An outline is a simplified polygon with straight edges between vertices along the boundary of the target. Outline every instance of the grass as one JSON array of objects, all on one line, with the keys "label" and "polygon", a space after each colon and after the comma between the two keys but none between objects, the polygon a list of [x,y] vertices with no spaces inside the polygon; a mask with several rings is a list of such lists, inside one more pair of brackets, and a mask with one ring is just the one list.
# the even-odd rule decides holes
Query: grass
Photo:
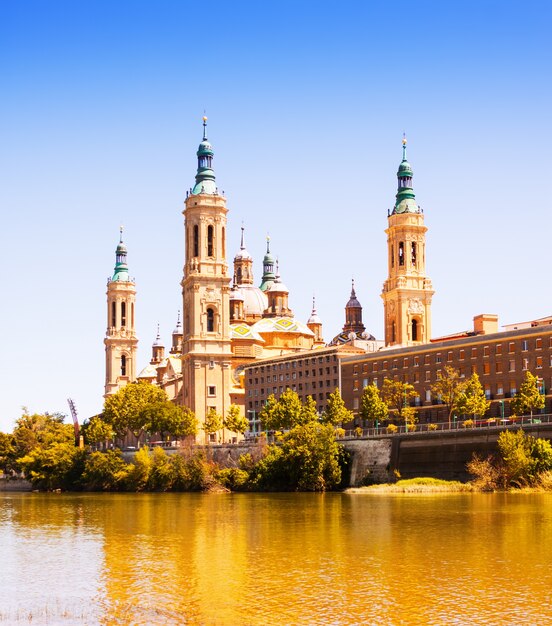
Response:
[{"label": "grass", "polygon": [[449,481],[427,477],[419,477],[417,478],[400,480],[395,483],[390,483],[347,489],[345,493],[362,494],[381,494],[404,493],[447,493],[470,492],[474,491],[472,485],[455,481]]}]

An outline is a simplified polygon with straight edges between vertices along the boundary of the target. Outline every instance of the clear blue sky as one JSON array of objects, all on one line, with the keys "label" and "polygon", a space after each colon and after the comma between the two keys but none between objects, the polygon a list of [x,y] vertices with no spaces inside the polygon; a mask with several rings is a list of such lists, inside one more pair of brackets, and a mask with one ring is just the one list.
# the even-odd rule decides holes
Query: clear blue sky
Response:
[{"label": "clear blue sky", "polygon": [[423,2],[245,2],[33,1],[0,3],[0,202],[1,357],[0,430],[11,430],[23,404],[33,411],[67,411],[66,397],[75,399],[81,420],[101,409],[104,380],[105,288],[114,264],[119,225],[124,223],[130,270],[138,289],[139,368],[148,363],[158,321],[167,346],[181,305],[180,282],[184,257],[182,209],[186,191],[193,183],[203,110],[207,112],[219,187],[225,191],[230,209],[228,235],[231,258],[237,249],[242,220],[258,281],[267,231],[297,318],[307,320],[314,292],[327,340],[340,330],[353,276],[367,328],[380,339],[383,333],[382,283],[386,275],[386,218],[394,200],[402,134],[406,130],[417,199],[424,210],[427,227],[427,268],[434,285],[433,334],[437,336],[471,327],[475,313],[498,313],[501,325],[551,314],[549,289],[551,94],[551,3],[507,1]]}]

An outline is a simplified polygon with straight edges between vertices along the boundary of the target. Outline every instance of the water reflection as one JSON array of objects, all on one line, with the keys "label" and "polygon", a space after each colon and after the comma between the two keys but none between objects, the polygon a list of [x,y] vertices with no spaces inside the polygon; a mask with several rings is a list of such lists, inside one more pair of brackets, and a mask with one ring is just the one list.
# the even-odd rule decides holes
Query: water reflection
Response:
[{"label": "water reflection", "polygon": [[3,496],[0,512],[0,546],[6,583],[0,604],[0,622],[43,624],[73,623],[100,624],[402,624],[448,624],[547,623],[551,617],[549,564],[552,553],[552,496],[545,494],[467,494],[428,496],[373,496],[334,494],[146,494],[64,495],[12,494]]}]

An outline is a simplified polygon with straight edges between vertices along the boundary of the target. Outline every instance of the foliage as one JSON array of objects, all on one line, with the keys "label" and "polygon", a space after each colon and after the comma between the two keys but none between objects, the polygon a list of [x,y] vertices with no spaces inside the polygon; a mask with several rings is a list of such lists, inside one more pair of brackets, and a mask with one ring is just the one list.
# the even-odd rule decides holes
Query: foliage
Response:
[{"label": "foliage", "polygon": [[95,444],[110,441],[116,435],[111,425],[102,419],[101,416],[94,416],[82,424],[81,433],[83,435],[85,443],[90,444]]},{"label": "foliage", "polygon": [[444,373],[438,372],[436,382],[431,386],[431,390],[447,408],[449,426],[454,412],[460,412],[460,403],[464,392],[465,382],[461,377],[460,372],[455,368],[446,364],[444,368]]},{"label": "foliage", "polygon": [[277,401],[273,393],[268,397],[267,401],[259,413],[262,426],[265,430],[273,430],[288,429],[302,422],[303,406],[297,393],[287,388]]},{"label": "foliage", "polygon": [[545,396],[539,392],[539,382],[537,377],[527,371],[525,375],[525,379],[521,384],[519,389],[514,396],[511,402],[511,409],[514,415],[523,415],[530,411],[531,418],[534,410],[542,409],[545,405]]},{"label": "foliage", "polygon": [[327,399],[326,406],[321,416],[321,422],[336,426],[340,424],[351,422],[353,419],[353,412],[346,408],[345,403],[342,398],[339,390],[337,387]]},{"label": "foliage", "polygon": [[46,448],[54,443],[70,443],[74,445],[74,429],[72,425],[63,423],[65,416],[58,414],[35,414],[29,415],[25,410],[23,414],[16,422],[15,428],[13,432],[13,445],[15,452],[15,457],[18,458],[25,456],[37,447]]},{"label": "foliage", "polygon": [[428,424],[428,430],[431,431],[436,431],[438,427],[437,424],[433,423],[429,423],[431,424]]},{"label": "foliage", "polygon": [[415,430],[415,425],[418,421],[418,412],[415,407],[407,406],[402,410],[402,416],[405,422],[405,426],[410,430]]},{"label": "foliage", "polygon": [[467,419],[462,422],[462,427],[465,428],[473,428],[475,423],[473,419]]},{"label": "foliage", "polygon": [[502,473],[505,485],[515,485],[520,486],[533,484],[539,473],[552,469],[552,447],[549,441],[528,436],[521,429],[515,432],[505,430],[500,434],[497,442],[503,466]]},{"label": "foliage", "polygon": [[0,468],[4,471],[13,469],[15,461],[15,448],[13,444],[13,436],[2,432],[0,432]]},{"label": "foliage", "polygon": [[234,433],[244,434],[249,427],[249,423],[245,416],[241,414],[240,408],[236,404],[231,404],[223,421],[223,427]]},{"label": "foliage", "polygon": [[336,442],[334,429],[331,424],[322,424],[312,420],[305,424],[298,424],[283,435],[281,446],[270,446],[266,456],[257,463],[253,469],[252,484],[260,489],[281,490],[320,491],[334,488],[339,485],[341,479],[340,454],[340,447]]},{"label": "foliage", "polygon": [[354,430],[354,433],[356,437],[361,437],[363,434],[363,430],[361,427],[357,426]]},{"label": "foliage", "polygon": [[417,396],[414,386],[409,383],[396,380],[391,380],[385,377],[381,392],[381,397],[387,405],[389,409],[394,411],[400,420],[402,420],[404,409],[408,407],[409,402]]},{"label": "foliage", "polygon": [[110,425],[119,437],[123,437],[130,430],[138,440],[143,432],[152,432],[152,427],[155,422],[164,418],[164,414],[170,410],[167,395],[165,391],[147,381],[140,380],[134,383],[128,384],[120,389],[114,394],[108,396],[104,403],[103,420]]},{"label": "foliage", "polygon": [[496,465],[492,456],[483,459],[474,453],[471,460],[467,464],[467,472],[474,477],[472,484],[477,490],[484,491],[493,491],[499,487],[500,483],[500,472]]},{"label": "foliage", "polygon": [[149,450],[145,445],[137,451],[134,456],[127,479],[129,488],[133,491],[140,491],[147,490],[148,487],[153,466],[153,460]]},{"label": "foliage", "polygon": [[214,434],[223,428],[223,419],[221,415],[217,413],[216,409],[210,408],[206,416],[202,429],[205,431],[206,435]]},{"label": "foliage", "polygon": [[94,452],[89,455],[86,460],[82,476],[82,483],[85,489],[93,491],[117,491],[125,488],[125,484],[130,470],[130,465],[124,462],[120,450],[109,450],[106,452]]},{"label": "foliage", "polygon": [[18,465],[35,488],[44,490],[65,489],[75,489],[78,485],[78,477],[82,472],[82,466],[84,459],[84,452],[76,448],[73,442],[69,443],[65,442],[61,443],[55,442],[46,447],[37,446],[18,460]]},{"label": "foliage", "polygon": [[384,422],[388,419],[389,408],[382,398],[379,390],[376,385],[372,384],[365,387],[361,396],[360,409],[360,414],[363,419],[370,420],[374,423],[379,422],[379,423]]},{"label": "foliage", "polygon": [[188,407],[177,405],[167,400],[146,409],[150,415],[150,433],[159,433],[163,439],[167,433],[179,438],[189,436],[193,436],[197,435],[198,425],[195,413]]},{"label": "foliage", "polygon": [[396,433],[398,431],[398,427],[395,424],[391,423],[387,425],[387,431],[392,434]]},{"label": "foliage", "polygon": [[478,375],[474,372],[466,382],[463,388],[462,393],[459,399],[457,408],[460,413],[476,416],[484,416],[488,410],[491,402],[486,399],[484,391],[479,379]]},{"label": "foliage", "polygon": [[249,481],[249,473],[241,468],[225,468],[217,471],[217,478],[221,485],[233,491],[240,491],[246,489]]}]

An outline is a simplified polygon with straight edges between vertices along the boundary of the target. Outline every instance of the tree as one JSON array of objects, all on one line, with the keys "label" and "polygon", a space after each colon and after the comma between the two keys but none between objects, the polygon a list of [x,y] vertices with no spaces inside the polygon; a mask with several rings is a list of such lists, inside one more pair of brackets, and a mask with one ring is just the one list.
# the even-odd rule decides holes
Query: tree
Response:
[{"label": "tree", "polygon": [[460,398],[458,402],[458,409],[460,413],[476,416],[483,416],[488,410],[491,402],[487,400],[482,386],[479,380],[478,374],[474,372],[466,382]]},{"label": "tree", "polygon": [[409,383],[396,380],[392,380],[385,378],[382,388],[381,395],[382,398],[387,405],[389,409],[395,411],[400,421],[403,419],[403,410],[408,406],[410,401],[414,399],[417,395],[413,386]]},{"label": "tree", "polygon": [[417,413],[417,409],[414,407],[408,406],[403,408],[402,415],[405,423],[405,427],[407,431],[411,429],[414,430],[415,425],[418,421]]},{"label": "tree", "polygon": [[538,383],[538,378],[528,371],[525,373],[525,379],[521,384],[519,389],[514,396],[511,402],[511,409],[513,414],[517,415],[521,415],[525,414],[529,411],[532,417],[534,409],[542,409],[545,405],[545,397],[540,393]]},{"label": "tree", "polygon": [[[221,416],[217,412],[215,408],[210,408],[205,418],[205,421],[202,428],[205,432],[206,436],[209,435],[214,434],[223,428],[223,420]],[[210,437],[208,437],[208,441],[210,444]]]},{"label": "tree", "polygon": [[353,421],[353,412],[346,408],[345,404],[340,394],[340,390],[337,387],[330,395],[326,402],[326,406],[321,416],[321,422],[335,426],[343,423],[347,423]]},{"label": "tree", "polygon": [[102,419],[101,416],[94,416],[82,424],[81,432],[87,444],[95,444],[109,441],[114,437],[115,433],[111,425]]},{"label": "tree", "polygon": [[460,372],[455,368],[445,364],[444,373],[438,372],[436,382],[431,386],[431,390],[447,408],[447,419],[450,426],[453,413],[460,412],[459,408],[466,383],[461,377]]},{"label": "tree", "polygon": [[[301,424],[304,425],[313,422],[317,422],[319,418],[316,402],[312,396],[308,395],[302,405],[297,424]],[[296,395],[300,403],[300,400],[295,392],[291,392]]]},{"label": "tree", "polygon": [[235,404],[231,404],[223,421],[223,426],[230,431],[236,433],[243,435],[249,426],[248,420],[242,415],[239,407]]},{"label": "tree", "polygon": [[[267,430],[272,430],[289,429],[298,424],[308,420],[310,414],[312,418],[313,400],[307,400],[308,404],[306,412],[304,411],[303,406],[297,393],[288,388],[281,395],[277,401],[272,393],[265,404],[259,413],[263,428]],[[316,415],[316,408],[314,405],[314,412]]]},{"label": "tree", "polygon": [[82,477],[82,482],[85,489],[96,491],[116,491],[124,488],[131,466],[123,460],[120,449],[103,452],[96,451],[90,454],[86,460]]},{"label": "tree", "polygon": [[74,439],[70,442],[55,442],[45,447],[37,446],[26,455],[18,460],[18,465],[35,488],[47,490],[58,489],[74,489],[78,484],[78,479],[82,471],[77,466],[84,463],[84,452],[75,447]]},{"label": "tree", "polygon": [[388,414],[389,410],[388,406],[381,397],[380,391],[375,384],[365,386],[361,397],[360,412],[362,419],[371,421],[376,424],[384,422],[388,419]]},{"label": "tree", "polygon": [[13,445],[15,449],[15,457],[19,458],[25,456],[37,447],[45,448],[54,443],[70,443],[74,445],[75,441],[73,425],[64,424],[65,415],[57,414],[30,414],[24,409],[23,415],[17,420],[15,428],[13,432]]},{"label": "tree", "polygon": [[15,459],[15,449],[13,443],[13,436],[2,432],[0,432],[0,467],[3,471],[12,469]]},{"label": "tree", "polygon": [[132,432],[138,441],[142,433],[151,430],[152,420],[156,418],[156,412],[165,408],[168,398],[165,391],[149,382],[141,380],[123,387],[114,394],[108,396],[104,403],[103,419],[110,424],[118,436],[122,438],[128,431]]},{"label": "tree", "polygon": [[166,432],[176,437],[196,436],[198,427],[196,415],[190,408],[177,405],[166,399],[165,401],[157,403],[146,409],[149,414],[149,419],[150,433],[159,433],[162,439],[164,439]]}]

